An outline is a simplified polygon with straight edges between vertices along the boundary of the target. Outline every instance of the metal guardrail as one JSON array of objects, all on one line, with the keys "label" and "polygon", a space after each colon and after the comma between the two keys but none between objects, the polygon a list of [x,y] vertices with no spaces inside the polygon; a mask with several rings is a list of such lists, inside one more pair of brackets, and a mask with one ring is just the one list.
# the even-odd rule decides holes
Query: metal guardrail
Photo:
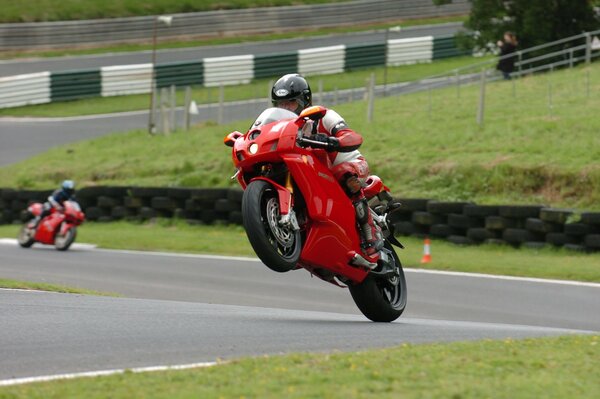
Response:
[{"label": "metal guardrail", "polygon": [[[170,27],[158,24],[157,28],[161,38],[170,38],[196,36],[214,37],[228,35],[286,31],[374,23],[407,18],[416,18],[466,14],[470,9],[469,0],[455,0],[452,4],[441,6],[434,6],[431,0],[357,0],[341,3],[213,11],[193,13],[175,14]],[[119,18],[93,20],[31,23],[18,23],[0,24],[0,50],[28,50],[44,48],[57,48],[71,46],[87,46],[114,43],[148,41],[152,38],[156,16]]]}]

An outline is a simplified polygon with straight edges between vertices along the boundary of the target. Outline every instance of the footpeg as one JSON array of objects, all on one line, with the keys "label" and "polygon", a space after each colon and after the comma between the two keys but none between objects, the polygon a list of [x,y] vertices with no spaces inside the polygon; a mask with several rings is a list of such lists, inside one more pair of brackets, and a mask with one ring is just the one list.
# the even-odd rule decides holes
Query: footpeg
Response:
[{"label": "footpeg", "polygon": [[370,262],[358,253],[354,253],[349,263],[353,265],[353,266],[357,266],[364,267],[370,270],[374,270],[378,266],[377,263]]}]

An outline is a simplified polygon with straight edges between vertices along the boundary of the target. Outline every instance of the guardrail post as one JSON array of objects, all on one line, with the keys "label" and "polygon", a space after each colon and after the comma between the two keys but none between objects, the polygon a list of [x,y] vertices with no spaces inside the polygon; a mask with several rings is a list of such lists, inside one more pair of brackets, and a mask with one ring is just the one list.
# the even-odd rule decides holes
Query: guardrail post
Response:
[{"label": "guardrail post", "polygon": [[586,39],[586,64],[590,64],[591,62],[591,54],[592,40],[591,36],[589,32],[588,31],[585,35]]},{"label": "guardrail post", "polygon": [[483,126],[484,120],[485,93],[486,85],[486,72],[484,68],[481,73],[480,89],[480,93],[478,109],[477,118],[477,122],[479,126]]},{"label": "guardrail post", "polygon": [[521,51],[517,51],[518,57],[518,63],[519,79],[522,75],[522,53]]},{"label": "guardrail post", "polygon": [[191,88],[190,86],[186,86],[185,90],[184,111],[184,127],[185,131],[189,131],[190,125],[190,116],[191,94]]}]

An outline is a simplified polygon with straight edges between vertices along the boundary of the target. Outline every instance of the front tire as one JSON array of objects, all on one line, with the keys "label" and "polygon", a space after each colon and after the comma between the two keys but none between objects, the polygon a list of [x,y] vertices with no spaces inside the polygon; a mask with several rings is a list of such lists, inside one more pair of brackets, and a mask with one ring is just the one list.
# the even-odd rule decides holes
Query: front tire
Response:
[{"label": "front tire", "polygon": [[35,233],[35,229],[28,228],[30,221],[26,223],[25,223],[20,230],[17,241],[20,246],[24,248],[30,248],[33,244],[35,241],[33,237],[34,237]]},{"label": "front tire", "polygon": [[279,202],[277,192],[267,181],[257,180],[250,183],[244,192],[242,202],[242,210],[243,224],[249,240],[256,254],[265,265],[276,272],[286,272],[295,268],[300,257],[301,251],[301,236],[299,231],[295,231],[288,227],[279,225],[280,214],[279,209]]},{"label": "front tire", "polygon": [[58,233],[55,238],[55,248],[60,251],[64,251],[68,250],[71,245],[75,240],[77,232],[76,227],[70,227],[66,232],[64,236]]},{"label": "front tire", "polygon": [[398,272],[394,278],[381,277],[370,273],[361,283],[348,286],[353,299],[357,306],[366,317],[372,321],[377,322],[390,322],[396,320],[403,312],[406,306],[407,298],[407,288],[406,281],[399,258],[390,244],[386,240],[385,247],[391,254]]}]

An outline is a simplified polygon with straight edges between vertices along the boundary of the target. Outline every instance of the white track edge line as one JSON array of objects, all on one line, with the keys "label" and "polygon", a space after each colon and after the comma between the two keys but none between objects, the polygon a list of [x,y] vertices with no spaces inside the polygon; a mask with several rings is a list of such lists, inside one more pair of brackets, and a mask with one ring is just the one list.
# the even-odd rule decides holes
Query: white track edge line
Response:
[{"label": "white track edge line", "polygon": [[214,366],[218,364],[217,362],[204,362],[200,363],[196,363],[179,365],[165,366],[155,366],[126,369],[117,369],[74,373],[50,375],[44,376],[19,378],[0,380],[0,386],[8,386],[40,382],[45,382],[59,380],[74,379],[84,377],[90,377],[107,376],[119,374],[123,374],[126,372],[140,373],[147,372],[166,371],[177,370],[183,370],[195,368],[205,368]]},{"label": "white track edge line", "polygon": [[[432,274],[453,276],[460,277],[494,279],[512,281],[540,283],[565,285],[596,288],[600,288],[600,283],[565,280],[536,278],[530,277],[507,276],[501,275],[477,273],[437,270],[408,268],[404,268],[404,272],[413,273]],[[190,258],[224,260],[260,262],[258,258],[235,256],[200,254],[170,252],[152,251],[124,250],[114,249],[94,248],[93,251],[119,253],[135,255],[164,256]],[[2,241],[0,238],[0,245]]]}]

